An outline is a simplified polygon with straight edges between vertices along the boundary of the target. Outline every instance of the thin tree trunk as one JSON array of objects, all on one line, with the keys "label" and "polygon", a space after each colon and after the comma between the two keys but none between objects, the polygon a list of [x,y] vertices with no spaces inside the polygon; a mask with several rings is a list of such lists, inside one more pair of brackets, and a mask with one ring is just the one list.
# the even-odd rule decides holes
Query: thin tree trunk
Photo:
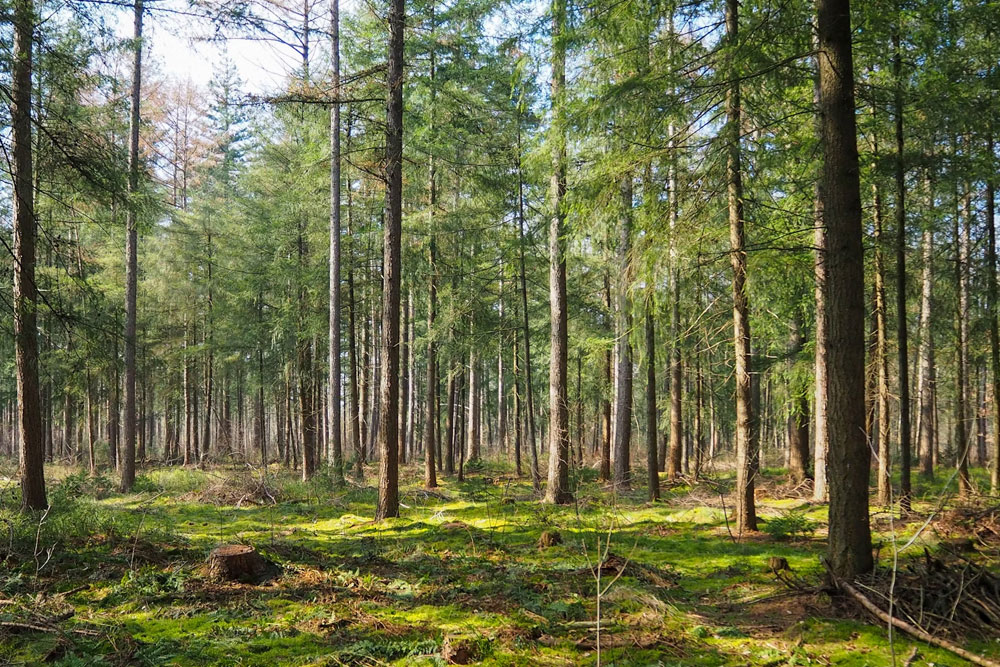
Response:
[{"label": "thin tree trunk", "polygon": [[646,303],[645,326],[646,361],[647,370],[646,385],[646,407],[647,429],[646,438],[649,501],[655,501],[660,499],[659,478],[659,468],[657,464],[657,418],[656,395],[655,334],[653,313],[654,307],[653,294],[650,294]]},{"label": "thin tree trunk", "polygon": [[934,429],[935,425],[933,385],[934,379],[934,366],[933,335],[931,327],[932,307],[933,263],[933,232],[930,223],[925,223],[922,233],[922,279],[920,316],[919,321],[920,335],[918,387],[919,406],[918,437],[920,456],[920,474],[927,479],[933,479],[934,463]]},{"label": "thin tree trunk", "polygon": [[140,118],[143,0],[134,0],[134,15],[133,74],[131,96],[128,191],[130,199],[126,207],[126,285],[125,289],[126,311],[124,336],[125,388],[124,445],[122,472],[120,487],[123,493],[131,491],[135,480],[136,426],[136,304],[137,290],[137,225],[136,216],[139,169],[138,163]]},{"label": "thin tree trunk", "polygon": [[341,363],[341,151],[340,68],[340,0],[330,0],[330,10],[332,83],[335,100],[330,109],[330,133],[331,151],[330,174],[330,218],[329,283],[328,364],[329,370],[327,411],[329,428],[328,435],[333,465],[333,480],[335,485],[342,486],[344,478],[341,401],[343,393],[341,378],[342,374]]},{"label": "thin tree trunk", "polygon": [[958,295],[957,327],[958,337],[956,424],[956,466],[958,470],[959,497],[965,499],[973,492],[968,467],[969,452],[971,443],[968,432],[969,404],[969,358],[968,343],[969,331],[968,324],[969,302],[968,276],[969,252],[969,231],[971,224],[971,195],[966,187],[966,193],[961,197],[960,214],[955,216],[953,228],[956,254],[955,271],[956,291]]},{"label": "thin tree trunk", "polygon": [[[877,180],[872,184],[873,200],[874,252],[875,338],[876,412],[878,421],[877,434],[878,441],[877,446],[878,457],[877,466],[877,501],[879,505],[890,506],[892,495],[890,456],[889,387],[888,351],[886,311],[885,275],[883,245],[882,201],[880,189]],[[878,161],[878,144],[873,140],[873,158]],[[872,107],[873,119],[876,115],[876,108]]]},{"label": "thin tree trunk", "polygon": [[612,452],[614,483],[615,487],[628,488],[630,484],[630,462],[629,458],[631,442],[633,385],[632,352],[630,340],[631,330],[631,302],[629,295],[631,276],[631,239],[632,177],[628,174],[623,176],[620,185],[620,214],[617,259],[618,276],[616,280],[615,301],[616,370],[615,417],[614,439]]},{"label": "thin tree trunk", "polygon": [[908,325],[906,291],[906,245],[905,174],[904,151],[905,146],[902,87],[902,57],[898,25],[893,34],[894,57],[893,66],[895,82],[894,103],[896,155],[895,166],[895,182],[897,202],[896,213],[896,281],[897,341],[900,421],[899,430],[900,465],[900,506],[903,511],[909,511],[911,502],[911,442]]},{"label": "thin tree trunk", "polygon": [[569,485],[568,465],[569,451],[567,376],[568,323],[567,318],[565,212],[563,208],[563,199],[566,189],[566,155],[564,94],[567,34],[566,36],[566,0],[552,0],[552,52],[551,95],[553,115],[551,133],[553,140],[551,150],[552,170],[549,195],[549,261],[550,319],[549,430],[549,459],[548,482],[545,498],[548,503],[567,503],[572,501]]}]

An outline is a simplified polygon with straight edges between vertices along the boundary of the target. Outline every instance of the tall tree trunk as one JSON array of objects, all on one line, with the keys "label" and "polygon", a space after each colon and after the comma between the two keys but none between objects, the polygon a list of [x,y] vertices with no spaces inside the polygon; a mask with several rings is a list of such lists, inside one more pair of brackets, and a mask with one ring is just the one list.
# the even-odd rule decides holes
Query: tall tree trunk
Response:
[{"label": "tall tree trunk", "polygon": [[958,337],[956,424],[956,466],[958,470],[959,497],[965,499],[971,494],[972,488],[968,467],[969,453],[971,442],[968,431],[969,407],[969,355],[968,348],[969,330],[968,325],[969,303],[968,275],[969,271],[969,239],[971,223],[971,195],[967,186],[966,193],[961,197],[960,214],[955,216],[953,229],[956,255],[955,270],[956,291],[958,295],[957,327]]},{"label": "tall tree trunk", "polygon": [[525,389],[525,399],[527,410],[527,420],[526,433],[531,456],[531,471],[533,491],[537,494],[541,492],[541,480],[537,449],[530,339],[530,331],[526,279],[525,256],[525,233],[524,188],[520,116],[518,126],[518,249],[521,302],[521,312],[523,321]]},{"label": "tall tree trunk", "polygon": [[512,357],[513,365],[513,390],[514,412],[514,452],[515,474],[519,478],[523,475],[522,464],[522,440],[523,428],[521,410],[521,404],[520,373],[518,361],[518,337],[515,335],[513,343],[513,353]]},{"label": "tall tree trunk", "polygon": [[400,368],[399,379],[400,385],[399,412],[397,429],[398,433],[398,462],[401,466],[406,464],[406,422],[410,396],[409,375],[407,366],[410,344],[408,336],[410,316],[413,304],[412,290],[408,288],[406,306],[402,308],[402,318],[400,332]]},{"label": "tall tree trunk", "polygon": [[818,57],[820,86],[819,105],[823,159],[819,202],[826,230],[825,253],[826,277],[824,295],[826,337],[822,342],[827,360],[826,407],[827,464],[829,475],[829,526],[828,559],[835,574],[848,579],[871,570],[873,566],[868,508],[868,489],[870,454],[864,431],[865,414],[864,395],[857,388],[864,386],[864,277],[859,170],[857,147],[849,0],[817,0]]},{"label": "tall tree trunk", "polygon": [[[815,185],[814,202],[814,233],[815,257],[814,266],[815,288],[815,365],[814,428],[814,468],[813,501],[826,502],[828,495],[827,455],[829,448],[829,440],[827,432],[827,398],[828,392],[827,369],[827,333],[825,296],[827,277],[826,250],[826,229],[823,213],[822,166]],[[817,136],[822,136],[823,130],[822,117],[820,113],[820,65],[818,36],[814,34],[814,46],[816,51],[813,95],[817,111],[814,116],[815,131]]]},{"label": "tall tree trunk", "polygon": [[123,493],[131,491],[135,480],[136,426],[136,338],[137,254],[136,197],[138,190],[139,167],[138,163],[140,116],[143,1],[134,0],[133,74],[131,96],[128,191],[130,199],[126,208],[126,285],[125,289],[126,313],[124,336],[125,386],[124,447],[120,487]]},{"label": "tall tree trunk", "polygon": [[[934,453],[934,430],[935,426],[934,407],[934,360],[933,335],[931,326],[932,308],[933,262],[933,234],[932,225],[925,221],[922,233],[922,273],[921,302],[919,324],[920,334],[918,386],[919,407],[918,436],[920,455],[920,471],[922,476],[928,479],[933,479]],[[929,202],[933,206],[932,191]]]},{"label": "tall tree trunk", "polygon": [[480,444],[478,424],[478,390],[480,382],[478,358],[474,346],[469,352],[469,366],[468,407],[469,415],[466,429],[468,450],[466,458],[467,461],[478,461],[480,457]]},{"label": "tall tree trunk", "polygon": [[327,407],[329,430],[328,435],[333,465],[334,485],[342,486],[344,478],[344,469],[342,435],[342,417],[341,320],[341,178],[340,41],[340,0],[330,0],[330,13],[332,82],[335,99],[330,110],[330,138],[331,148],[330,181],[329,278],[328,364],[329,370]]},{"label": "tall tree trunk", "polygon": [[455,472],[454,450],[455,451],[457,421],[456,408],[456,394],[459,383],[456,376],[457,372],[454,361],[451,361],[449,368],[447,379],[446,392],[448,396],[446,422],[447,445],[445,455],[445,472],[449,475],[453,475]]},{"label": "tall tree trunk", "polygon": [[655,501],[660,499],[659,476],[659,468],[657,464],[657,420],[655,351],[654,306],[654,297],[652,292],[647,299],[645,319],[645,336],[647,373],[645,398],[646,402],[647,431],[646,435],[648,488],[650,501]]},{"label": "tall tree trunk", "polygon": [[15,269],[14,274],[14,339],[17,395],[17,438],[20,444],[22,505],[25,509],[40,510],[48,507],[44,477],[44,446],[42,432],[39,385],[37,312],[38,294],[35,280],[36,242],[36,226],[34,214],[34,192],[32,180],[31,104],[32,82],[32,36],[34,28],[34,10],[32,0],[16,0],[13,7],[14,25],[13,58],[11,80],[11,176],[14,192],[13,212]]},{"label": "tall tree trunk", "polygon": [[564,94],[567,35],[566,37],[566,0],[552,0],[551,102],[553,114],[551,132],[551,152],[552,168],[549,197],[549,256],[550,324],[551,328],[549,390],[549,469],[545,500],[550,503],[567,503],[573,499],[569,489],[568,461],[569,455],[569,427],[567,381],[567,364],[568,326],[567,315],[565,213],[563,209],[563,199],[566,189],[566,154]]},{"label": "tall tree trunk", "polygon": [[379,435],[380,468],[378,505],[376,511],[376,520],[399,516],[398,479],[398,465],[399,345],[402,191],[403,113],[403,61],[405,0],[391,0],[389,11],[388,85],[386,143],[386,212],[384,236],[382,335],[382,355],[383,370],[380,391],[380,409],[381,415]]},{"label": "tall tree trunk", "polygon": [[[789,472],[792,483],[799,484],[803,482],[809,477],[808,468],[809,446],[809,397],[805,386],[794,380],[789,385],[791,397],[788,421]],[[792,329],[789,347],[789,375],[794,378],[794,359],[799,356],[804,345],[803,326],[797,314],[792,323]]]},{"label": "tall tree trunk", "polygon": [[[877,501],[879,505],[886,506],[890,505],[892,496],[889,406],[889,380],[884,255],[883,250],[884,239],[883,233],[881,192],[877,180],[873,185],[874,267],[875,323],[875,352],[876,402],[878,451],[877,472]],[[874,154],[877,162],[878,156],[877,142],[874,146]]]},{"label": "tall tree trunk", "polygon": [[612,452],[614,481],[615,487],[628,488],[630,484],[630,458],[633,388],[632,351],[630,340],[632,320],[629,293],[631,278],[631,257],[632,177],[627,173],[620,182],[620,206],[619,235],[617,251],[617,266],[619,273],[616,281],[615,300],[616,374],[614,443]]},{"label": "tall tree trunk", "polygon": [[[599,479],[603,481],[610,481],[611,477],[612,416],[610,395],[612,391],[612,351],[610,347],[605,350],[602,376],[603,382],[601,405],[601,441]],[[610,281],[606,272],[604,278],[604,296],[605,314],[610,317],[611,307],[611,298]],[[610,336],[613,332],[610,325],[606,323],[605,328]]]},{"label": "tall tree trunk", "polygon": [[[897,200],[895,249],[896,253],[896,279],[897,341],[900,419],[899,434],[900,462],[900,505],[903,511],[909,511],[911,502],[911,440],[908,330],[906,288],[906,235],[904,137],[902,61],[900,42],[901,26],[897,26],[893,34],[894,56],[893,68],[895,81],[894,103],[896,155],[895,168],[895,183]],[[898,12],[901,20],[903,12]]]},{"label": "tall tree trunk", "polygon": [[[986,183],[986,209],[988,240],[987,256],[988,268],[988,309],[990,313],[990,337],[993,407],[994,413],[993,426],[993,457],[991,469],[991,495],[1000,495],[1000,317],[998,297],[997,255],[996,251],[995,188],[994,175],[996,170],[991,168]],[[987,152],[992,166],[995,161],[993,130],[991,123],[987,136]]]},{"label": "tall tree trunk", "polygon": [[747,262],[745,241],[741,155],[741,106],[738,70],[735,64],[739,42],[738,27],[738,0],[726,0],[726,28],[731,64],[731,81],[726,99],[728,157],[727,162],[728,201],[733,289],[737,437],[736,442],[736,526],[738,533],[757,530],[754,496],[754,481],[757,470],[759,452],[758,431],[752,396],[751,340],[746,282]]}]

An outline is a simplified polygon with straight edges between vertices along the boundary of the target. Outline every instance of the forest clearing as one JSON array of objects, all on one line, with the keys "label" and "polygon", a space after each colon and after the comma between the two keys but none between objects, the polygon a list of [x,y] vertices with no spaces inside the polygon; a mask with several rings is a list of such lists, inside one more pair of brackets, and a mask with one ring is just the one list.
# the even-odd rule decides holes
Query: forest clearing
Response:
[{"label": "forest clearing", "polygon": [[[0,619],[44,626],[40,631],[0,629],[0,660],[5,664],[350,665],[411,664],[560,665],[597,663],[597,564],[604,562],[600,619],[602,665],[886,665],[899,664],[967,665],[948,652],[897,633],[890,646],[885,627],[825,587],[819,556],[824,552],[825,511],[773,469],[762,473],[762,533],[731,536],[720,508],[731,474],[666,489],[661,503],[648,503],[640,490],[616,496],[596,483],[594,471],[573,472],[577,503],[558,507],[537,503],[529,485],[502,468],[480,464],[431,493],[425,490],[416,468],[403,471],[403,517],[380,523],[369,518],[377,489],[359,483],[335,492],[324,475],[305,483],[284,472],[222,467],[206,470],[157,468],[139,477],[135,494],[122,496],[113,481],[54,469],[56,503],[38,533],[27,519],[19,523],[0,586]],[[910,547],[898,553],[902,564],[924,560],[924,549],[946,562],[996,563],[1000,548],[1000,508],[983,513],[993,521],[969,549],[954,538],[968,535],[969,526],[949,514],[950,501]],[[916,533],[939,496],[941,483],[918,487],[912,519],[890,521],[887,512],[872,517],[880,550],[875,578],[883,581],[893,562],[892,535],[901,546]],[[221,582],[209,576],[204,563],[212,547],[234,543],[251,544],[276,567],[260,582]],[[969,650],[1000,660],[1000,643],[978,631],[957,632]],[[774,558],[786,559],[790,571],[773,571]]]},{"label": "forest clearing", "polygon": [[349,0],[138,0],[0,0],[0,637],[0,664],[119,665],[553,664],[634,665],[1000,665],[1000,284],[996,212],[1000,110],[1000,7],[995,0]]}]

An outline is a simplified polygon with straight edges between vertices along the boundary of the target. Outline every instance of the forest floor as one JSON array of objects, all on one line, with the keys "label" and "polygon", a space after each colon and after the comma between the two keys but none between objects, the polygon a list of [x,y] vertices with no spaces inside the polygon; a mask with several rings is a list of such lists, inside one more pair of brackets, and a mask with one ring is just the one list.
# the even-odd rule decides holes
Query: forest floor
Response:
[{"label": "forest floor", "polygon": [[[495,665],[561,665],[598,663],[596,564],[601,561],[600,661],[609,665],[962,665],[962,659],[896,633],[894,642],[853,603],[822,591],[826,508],[782,482],[780,471],[764,471],[757,496],[764,532],[732,536],[721,504],[730,479],[722,472],[713,481],[667,488],[662,503],[647,503],[645,488],[617,495],[599,485],[590,469],[575,478],[577,504],[554,508],[534,501],[529,480],[516,480],[508,469],[482,465],[471,467],[463,483],[447,477],[435,492],[424,492],[416,467],[403,470],[401,518],[378,523],[371,521],[376,495],[372,477],[336,492],[325,475],[303,484],[286,471],[228,467],[205,470],[162,468],[144,470],[132,495],[118,495],[111,480],[56,467],[49,469],[51,511],[42,519],[17,513],[12,505],[16,483],[0,472],[2,539],[0,543],[0,664],[115,665],[321,665],[443,664],[447,660]],[[211,548],[226,543],[249,543],[278,566],[275,577],[260,583],[214,583],[203,565]],[[892,542],[914,534],[938,503],[941,483],[921,486],[909,520],[873,511],[881,568],[892,564]],[[923,557],[923,546],[940,551],[952,536],[947,523],[931,522],[901,558]],[[997,638],[962,637],[962,644],[975,652],[1000,658],[1000,629]],[[802,590],[788,588],[769,567],[771,557],[785,558]],[[541,535],[558,531],[561,543],[540,548]],[[997,551],[979,546],[976,558],[997,560]]]}]

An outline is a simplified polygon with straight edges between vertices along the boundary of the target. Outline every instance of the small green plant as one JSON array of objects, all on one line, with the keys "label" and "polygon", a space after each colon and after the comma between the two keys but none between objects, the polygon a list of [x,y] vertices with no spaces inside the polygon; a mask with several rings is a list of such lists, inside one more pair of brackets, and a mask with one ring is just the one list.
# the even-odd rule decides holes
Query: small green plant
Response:
[{"label": "small green plant", "polygon": [[800,510],[789,510],[780,516],[768,519],[764,526],[763,530],[774,539],[782,541],[807,537],[814,532],[816,525],[806,517],[804,512]]}]

